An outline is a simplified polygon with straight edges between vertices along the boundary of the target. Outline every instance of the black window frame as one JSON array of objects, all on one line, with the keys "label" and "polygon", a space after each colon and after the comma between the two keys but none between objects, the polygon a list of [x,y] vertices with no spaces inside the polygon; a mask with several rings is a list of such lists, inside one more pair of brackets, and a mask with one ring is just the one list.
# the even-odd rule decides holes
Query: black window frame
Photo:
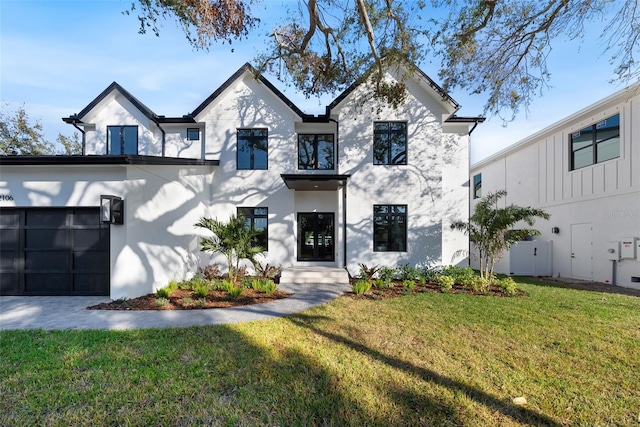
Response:
[{"label": "black window frame", "polygon": [[[268,245],[269,241],[268,234],[269,223],[268,214],[268,207],[257,206],[255,207],[237,207],[237,215],[242,216],[245,220],[245,226],[248,225],[247,222],[248,221],[251,228],[255,230],[255,219],[266,219],[266,225],[263,231],[265,236],[262,238],[259,236],[256,237],[256,243],[263,247],[265,251],[268,251]],[[258,209],[266,211],[264,213],[255,213]]]},{"label": "black window frame", "polygon": [[[107,141],[106,146],[106,151],[108,155],[116,155],[131,154],[138,155],[139,145],[139,134],[138,125],[108,125],[106,137]],[[127,128],[131,129],[135,127],[136,133],[136,148],[135,153],[131,152],[127,152],[125,149],[125,134],[124,130]],[[120,151],[116,153],[112,152],[111,148],[110,139],[110,129],[117,128],[119,129],[120,144]]]},{"label": "black window frame", "polygon": [[473,199],[477,199],[482,197],[482,173],[480,173],[473,176]]},{"label": "black window frame", "polygon": [[[373,204],[373,252],[407,252],[407,233],[408,205],[404,204]],[[403,226],[401,241],[397,243],[393,233],[394,221],[394,216],[402,217],[401,225]],[[377,231],[380,226],[387,227],[385,247],[381,247],[381,242],[377,241]],[[378,225],[378,219],[383,219],[387,224]],[[403,208],[405,212],[399,212],[399,208]],[[380,212],[385,209],[387,212]]]},{"label": "black window frame", "polygon": [[[620,113],[617,113],[595,123],[570,134],[569,137],[569,165],[570,171],[577,170],[620,157]],[[602,159],[598,158],[599,147],[613,140],[617,137],[618,152],[616,156]],[[587,151],[591,150],[591,157],[590,162],[576,167],[576,154]],[[599,135],[602,135],[604,129],[611,129],[617,127],[617,133],[604,139],[600,140]],[[617,124],[609,128],[606,127],[607,121],[616,118]],[[590,140],[574,141],[585,134],[590,134]],[[580,142],[587,143],[577,148],[574,147]]]},{"label": "black window frame", "polygon": [[[373,165],[408,165],[408,123],[405,121],[375,121],[373,124]],[[393,153],[391,141],[394,135],[399,135],[399,134],[403,135],[404,141],[404,151],[393,157]],[[381,151],[385,159],[379,159],[377,155],[377,146],[381,144],[387,144]],[[392,129],[392,124],[402,124],[404,128],[401,131]],[[387,124],[387,129],[385,130],[377,128],[382,124]],[[380,140],[381,135],[386,135],[386,142]],[[402,156],[401,159],[397,157]]]},{"label": "black window frame", "polygon": [[[196,141],[200,140],[200,129],[198,128],[187,128],[187,140],[192,141]],[[197,136],[195,138],[193,137],[192,132],[195,132]]]},{"label": "black window frame", "polygon": [[[268,170],[268,128],[238,128],[236,135],[236,166],[237,170]],[[255,162],[256,140],[260,143],[264,142],[264,150],[259,151],[264,151],[265,159],[265,167],[256,167]],[[249,141],[249,167],[240,167],[240,156],[242,151],[240,147],[241,141]],[[264,132],[264,135],[253,135],[253,132]],[[249,135],[241,135],[241,133],[248,131],[252,133]]]},{"label": "black window frame", "polygon": [[[317,134],[309,133],[298,134],[298,170],[335,170],[335,135],[331,133],[319,133]],[[318,164],[318,148],[319,142],[331,142],[332,148],[331,164],[329,168],[320,168]],[[314,138],[310,141],[313,149],[312,158],[312,164],[308,165],[311,167],[304,167],[305,163],[300,161],[302,160],[301,155],[301,138],[312,136]],[[330,137],[331,141],[328,141],[324,139],[320,141],[318,137]]]}]

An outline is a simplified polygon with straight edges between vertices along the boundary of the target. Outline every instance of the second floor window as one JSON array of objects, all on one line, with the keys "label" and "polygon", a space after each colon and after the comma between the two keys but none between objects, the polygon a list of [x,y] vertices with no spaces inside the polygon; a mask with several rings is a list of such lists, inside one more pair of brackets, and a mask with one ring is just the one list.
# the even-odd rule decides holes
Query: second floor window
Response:
[{"label": "second floor window", "polygon": [[571,159],[570,170],[573,170],[599,163],[616,158],[620,156],[620,116],[617,114],[613,116],[573,133],[570,137]]},{"label": "second floor window", "polygon": [[237,169],[244,170],[268,169],[268,129],[237,129]]},{"label": "second floor window", "polygon": [[330,170],[334,169],[334,134],[303,134],[298,136],[298,169],[303,169]]},{"label": "second floor window", "polygon": [[374,129],[373,154],[373,163],[376,165],[407,165],[407,122],[374,122]]},{"label": "second floor window", "polygon": [[187,140],[193,141],[195,140],[199,140],[200,138],[200,129],[198,128],[188,128],[187,131]]},{"label": "second floor window", "polygon": [[251,229],[261,232],[256,237],[255,243],[268,251],[268,208],[264,207],[239,207],[237,210],[238,215],[244,216],[245,222],[245,226],[247,229]]},{"label": "second floor window", "polygon": [[138,154],[138,126],[107,126],[107,154],[115,155],[128,154]]}]

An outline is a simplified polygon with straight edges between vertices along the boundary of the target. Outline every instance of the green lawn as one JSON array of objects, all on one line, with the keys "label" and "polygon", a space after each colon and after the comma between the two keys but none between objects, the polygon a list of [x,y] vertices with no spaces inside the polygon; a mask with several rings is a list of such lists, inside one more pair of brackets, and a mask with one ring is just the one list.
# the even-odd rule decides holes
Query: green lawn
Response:
[{"label": "green lawn", "polygon": [[[542,286],[520,282],[528,297],[512,298],[427,293],[388,300],[369,301],[340,298],[331,303],[288,318],[234,325],[159,330],[115,331],[0,331],[0,426],[11,425],[279,425],[323,426],[366,425],[638,425],[640,414],[640,298]],[[528,403],[520,407],[511,402],[515,397],[525,397]]]}]

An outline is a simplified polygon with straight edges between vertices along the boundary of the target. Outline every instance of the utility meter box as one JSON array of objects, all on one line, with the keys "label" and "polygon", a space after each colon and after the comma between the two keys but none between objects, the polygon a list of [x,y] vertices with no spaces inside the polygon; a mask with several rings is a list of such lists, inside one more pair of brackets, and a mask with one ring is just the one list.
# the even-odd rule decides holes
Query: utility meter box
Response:
[{"label": "utility meter box", "polygon": [[620,258],[620,242],[618,241],[610,241],[606,243],[605,248],[605,253],[608,260],[618,261]]},{"label": "utility meter box", "polygon": [[635,259],[636,257],[637,238],[633,237],[629,237],[628,238],[624,238],[621,240],[620,259]]}]

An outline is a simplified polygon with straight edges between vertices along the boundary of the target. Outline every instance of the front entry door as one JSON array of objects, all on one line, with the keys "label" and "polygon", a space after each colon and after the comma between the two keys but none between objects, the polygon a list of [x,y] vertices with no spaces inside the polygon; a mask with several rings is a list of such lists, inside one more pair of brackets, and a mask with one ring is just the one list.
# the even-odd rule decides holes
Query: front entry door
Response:
[{"label": "front entry door", "polygon": [[297,219],[298,225],[298,261],[334,261],[334,213],[298,213]]}]

